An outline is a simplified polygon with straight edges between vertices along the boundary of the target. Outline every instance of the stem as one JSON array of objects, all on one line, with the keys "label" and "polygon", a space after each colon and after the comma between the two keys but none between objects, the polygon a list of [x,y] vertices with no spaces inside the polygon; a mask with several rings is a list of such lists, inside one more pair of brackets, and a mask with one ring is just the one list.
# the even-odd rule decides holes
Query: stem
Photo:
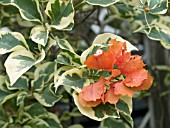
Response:
[{"label": "stem", "polygon": [[149,25],[146,14],[146,11],[144,11],[144,15],[146,23],[149,29],[151,29],[150,25]]},{"label": "stem", "polygon": [[76,5],[75,4],[75,8],[74,6],[75,10],[79,8],[85,4],[85,1],[83,0],[83,1],[79,3]]},{"label": "stem", "polygon": [[81,24],[85,22],[93,13],[96,9],[93,9],[83,20],[76,24],[74,25],[76,26]]}]

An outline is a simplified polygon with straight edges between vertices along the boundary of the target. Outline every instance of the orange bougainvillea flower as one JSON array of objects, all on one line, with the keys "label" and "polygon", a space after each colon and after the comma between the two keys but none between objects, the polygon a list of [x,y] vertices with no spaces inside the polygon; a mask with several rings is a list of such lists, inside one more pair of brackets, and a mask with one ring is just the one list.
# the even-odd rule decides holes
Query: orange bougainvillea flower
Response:
[{"label": "orange bougainvillea flower", "polygon": [[110,87],[110,89],[105,93],[104,98],[104,103],[109,102],[111,104],[116,104],[118,101],[120,97],[120,94],[117,94],[116,96],[114,89],[114,87]]},{"label": "orange bougainvillea flower", "polygon": [[143,80],[141,85],[137,87],[134,87],[133,89],[139,92],[143,90],[148,90],[151,86],[153,82],[153,78],[148,74],[148,75],[147,79]]},{"label": "orange bougainvillea flower", "polygon": [[119,95],[127,96],[132,97],[133,97],[134,93],[135,92],[126,86],[120,81],[121,82],[116,82],[112,84],[114,85],[112,85],[114,88],[114,94]]},{"label": "orange bougainvillea flower", "polygon": [[90,55],[84,63],[89,68],[98,70],[102,69],[106,70],[111,73],[110,77],[108,78],[104,78],[103,76],[95,83],[88,86],[84,86],[82,90],[79,94],[79,101],[83,107],[94,107],[100,104],[101,103],[106,104],[104,103],[109,102],[111,104],[116,104],[118,101],[121,95],[131,97],[133,97],[135,91],[147,90],[151,87],[153,80],[153,79],[148,73],[148,71],[143,68],[145,65],[142,60],[142,57],[137,55],[131,55],[131,53],[126,51],[126,43],[122,42],[116,41],[116,39],[113,39],[109,41],[108,49],[105,53],[102,49],[98,49],[95,53],[95,54]]},{"label": "orange bougainvillea flower", "polygon": [[104,85],[105,81],[104,77],[101,77],[98,82],[95,83],[88,86],[84,86],[82,90],[79,94],[79,100],[81,104],[82,102],[82,106],[89,106],[89,105],[93,106],[93,107],[98,105],[98,103],[101,103],[102,99],[102,95],[104,94],[105,90]]},{"label": "orange bougainvillea flower", "polygon": [[114,61],[114,59],[109,52],[103,52],[103,49],[101,53],[101,49],[98,49],[95,54],[92,55],[88,57],[89,58],[85,61],[85,65],[88,65],[89,68],[95,69],[97,70],[102,69],[109,70],[111,71],[113,67],[115,59]]},{"label": "orange bougainvillea flower", "polygon": [[118,67],[121,71],[123,74],[129,73],[135,71],[139,69],[142,69],[145,65],[142,60],[142,57],[137,55],[133,56],[131,56],[130,59],[126,60],[127,61],[123,60],[126,61],[121,63],[118,65]]},{"label": "orange bougainvillea flower", "polygon": [[118,42],[115,40],[111,40],[110,42],[109,40],[110,47],[108,48],[108,52],[104,52],[103,50],[99,49],[96,51],[96,53],[88,57],[88,58],[85,62],[84,64],[88,66],[88,68],[97,69],[95,70],[104,69],[110,71],[112,71],[114,65],[116,61],[116,57],[117,59],[122,53],[122,47],[124,47],[124,44],[120,42]]},{"label": "orange bougainvillea flower", "polygon": [[126,86],[131,87],[138,87],[142,84],[143,80],[147,79],[148,75],[148,71],[144,69],[139,69],[141,70],[137,70],[133,72],[129,72],[131,73],[125,75],[126,77],[124,81],[123,82]]}]

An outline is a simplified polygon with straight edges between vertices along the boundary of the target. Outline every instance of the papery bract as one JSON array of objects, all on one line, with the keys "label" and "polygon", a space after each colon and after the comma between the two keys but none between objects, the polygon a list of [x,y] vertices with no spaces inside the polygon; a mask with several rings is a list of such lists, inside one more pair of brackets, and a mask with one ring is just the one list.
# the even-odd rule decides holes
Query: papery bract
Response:
[{"label": "papery bract", "polygon": [[104,84],[105,80],[104,77],[101,77],[98,82],[95,83],[88,86],[84,86],[82,90],[83,91],[79,93],[79,102],[82,103],[83,106],[91,106],[89,105],[93,106],[97,106],[100,102],[101,104],[101,98],[104,93]]},{"label": "papery bract", "polygon": [[137,91],[148,90],[151,86],[153,82],[153,78],[148,74],[148,75],[147,79],[143,80],[141,85],[138,87],[134,87],[133,89]]},{"label": "papery bract", "polygon": [[133,97],[134,93],[134,91],[125,86],[122,82],[115,82],[115,84],[114,82],[112,86],[114,87],[114,94],[118,95],[129,96],[129,97]]},{"label": "papery bract", "polygon": [[102,101],[101,99],[97,99],[96,101],[88,101],[84,100],[84,94],[83,93],[79,93],[78,99],[79,99],[80,104],[84,107],[94,107],[100,104]]},{"label": "papery bract", "polygon": [[142,57],[137,55],[133,55],[135,56],[131,56],[129,61],[123,62],[122,63],[118,65],[118,67],[121,71],[123,74],[124,74],[135,71],[139,69],[142,69],[145,65],[142,60]]},{"label": "papery bract", "polygon": [[116,104],[118,101],[120,97],[120,94],[116,95],[114,92],[114,87],[110,87],[110,88],[106,93],[104,96],[104,103],[109,102],[111,104]]},{"label": "papery bract", "polygon": [[138,87],[142,84],[143,80],[147,79],[148,75],[148,71],[144,69],[139,69],[141,70],[137,70],[133,72],[131,72],[128,74],[126,74],[126,77],[124,81],[123,82],[126,86],[131,87]]}]

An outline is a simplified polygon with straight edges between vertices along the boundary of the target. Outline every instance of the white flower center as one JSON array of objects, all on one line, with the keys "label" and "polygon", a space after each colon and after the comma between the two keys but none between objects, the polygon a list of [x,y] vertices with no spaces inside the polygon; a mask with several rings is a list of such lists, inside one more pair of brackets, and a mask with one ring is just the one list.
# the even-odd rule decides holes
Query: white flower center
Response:
[{"label": "white flower center", "polygon": [[95,52],[94,56],[98,56],[104,53],[104,51],[100,49],[99,49]]}]

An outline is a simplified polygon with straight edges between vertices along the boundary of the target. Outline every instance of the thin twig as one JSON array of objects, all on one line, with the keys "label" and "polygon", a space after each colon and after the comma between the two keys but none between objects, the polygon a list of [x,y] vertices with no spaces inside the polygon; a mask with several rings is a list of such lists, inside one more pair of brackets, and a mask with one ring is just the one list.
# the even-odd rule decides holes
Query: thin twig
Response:
[{"label": "thin twig", "polygon": [[76,24],[74,25],[76,26],[81,24],[85,22],[93,13],[96,9],[93,9],[83,20]]}]

